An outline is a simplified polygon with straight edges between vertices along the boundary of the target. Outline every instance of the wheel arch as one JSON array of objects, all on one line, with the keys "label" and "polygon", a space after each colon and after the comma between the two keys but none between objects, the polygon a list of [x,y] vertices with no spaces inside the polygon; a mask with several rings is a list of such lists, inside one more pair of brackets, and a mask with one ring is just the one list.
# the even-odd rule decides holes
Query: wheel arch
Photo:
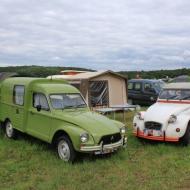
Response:
[{"label": "wheel arch", "polygon": [[12,122],[11,121],[8,117],[4,119],[1,123],[2,123],[2,127],[5,128],[5,124],[8,122]]},{"label": "wheel arch", "polygon": [[188,120],[185,128],[184,133],[182,137],[184,136],[187,130],[190,126],[190,118],[189,121]]},{"label": "wheel arch", "polygon": [[182,136],[182,138],[185,134],[187,130],[190,126],[190,118],[189,118],[185,121],[184,122],[184,126],[185,124],[184,128],[184,132]]},{"label": "wheel arch", "polygon": [[52,145],[55,146],[58,138],[64,135],[68,137],[72,144],[73,144],[72,140],[67,132],[61,129],[61,130],[56,131],[55,134],[54,134],[52,139],[51,142]]}]

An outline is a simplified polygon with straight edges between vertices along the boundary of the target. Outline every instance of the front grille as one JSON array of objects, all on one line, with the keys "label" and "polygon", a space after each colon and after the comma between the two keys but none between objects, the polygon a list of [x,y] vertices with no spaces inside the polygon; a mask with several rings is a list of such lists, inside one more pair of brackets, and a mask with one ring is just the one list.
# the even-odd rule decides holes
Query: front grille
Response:
[{"label": "front grille", "polygon": [[121,138],[122,138],[120,133],[115,133],[117,134],[108,135],[104,136],[100,139],[99,144],[102,142],[103,142],[103,145],[112,144],[110,143],[115,143],[121,140]]},{"label": "front grille", "polygon": [[161,130],[162,125],[160,123],[149,121],[151,122],[145,122],[145,128],[147,129],[160,130]]}]

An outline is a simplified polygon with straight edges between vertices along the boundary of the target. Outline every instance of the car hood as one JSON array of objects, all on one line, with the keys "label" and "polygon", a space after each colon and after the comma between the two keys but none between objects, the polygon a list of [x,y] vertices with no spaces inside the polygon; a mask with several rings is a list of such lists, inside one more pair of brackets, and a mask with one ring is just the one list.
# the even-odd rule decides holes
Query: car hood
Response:
[{"label": "car hood", "polygon": [[[119,126],[120,128],[122,125],[122,123],[118,122],[114,122],[114,121],[109,119],[106,117],[94,112],[88,111],[73,111],[69,110],[71,111],[56,111],[56,117],[69,123],[71,123],[83,129],[93,136],[94,137],[100,137],[105,135],[112,134],[120,132]],[[120,127],[119,125],[120,123]]]},{"label": "car hood", "polygon": [[167,123],[169,118],[172,114],[177,115],[182,112],[188,109],[190,109],[190,104],[186,104],[172,103],[165,103],[157,102],[148,108],[148,109],[145,113],[144,118],[145,122],[148,121],[153,121],[161,123]]}]

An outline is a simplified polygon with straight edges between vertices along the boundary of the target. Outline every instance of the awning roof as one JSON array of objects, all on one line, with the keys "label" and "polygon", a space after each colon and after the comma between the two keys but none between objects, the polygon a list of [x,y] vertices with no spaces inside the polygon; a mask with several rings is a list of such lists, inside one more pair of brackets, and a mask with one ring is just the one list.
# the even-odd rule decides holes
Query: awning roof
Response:
[{"label": "awning roof", "polygon": [[55,75],[47,77],[49,78],[57,78],[69,80],[79,80],[86,79],[90,79],[106,74],[111,74],[116,76],[117,77],[121,78],[126,79],[126,77],[117,73],[107,70],[109,71],[105,71],[89,72],[81,73],[74,75]]}]

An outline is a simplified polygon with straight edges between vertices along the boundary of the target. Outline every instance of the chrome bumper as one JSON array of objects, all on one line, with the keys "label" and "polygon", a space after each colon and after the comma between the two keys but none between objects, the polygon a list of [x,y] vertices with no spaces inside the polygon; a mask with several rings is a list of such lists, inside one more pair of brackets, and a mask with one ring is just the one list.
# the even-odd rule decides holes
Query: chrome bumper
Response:
[{"label": "chrome bumper", "polygon": [[127,137],[123,137],[121,140],[115,143],[104,145],[101,143],[100,145],[94,146],[81,146],[80,150],[82,151],[80,152],[94,152],[96,154],[103,154],[110,153],[115,151],[121,147],[126,147],[127,141]]}]

